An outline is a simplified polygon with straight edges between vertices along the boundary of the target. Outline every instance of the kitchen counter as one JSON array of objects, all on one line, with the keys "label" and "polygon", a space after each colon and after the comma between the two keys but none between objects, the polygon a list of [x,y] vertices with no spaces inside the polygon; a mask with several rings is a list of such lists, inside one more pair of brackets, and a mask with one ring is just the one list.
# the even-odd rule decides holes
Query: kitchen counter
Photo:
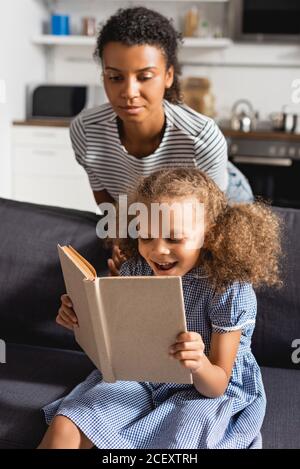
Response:
[{"label": "kitchen counter", "polygon": [[72,119],[29,119],[27,120],[17,121],[13,121],[13,125],[20,126],[37,126],[58,127],[69,127]]},{"label": "kitchen counter", "polygon": [[[300,134],[296,134],[277,131],[267,130],[258,130],[247,132],[233,130],[227,127],[220,126],[221,129],[225,137],[230,137],[238,139],[259,140],[282,141],[291,141],[300,142]],[[60,127],[69,127],[72,119],[31,119],[29,120],[13,121],[13,125],[20,126],[37,126]]]},{"label": "kitchen counter", "polygon": [[248,132],[238,131],[228,128],[220,127],[225,137],[231,137],[237,139],[260,140],[281,141],[290,142],[294,141],[295,142],[300,142],[300,134],[296,134],[284,132],[268,130],[257,130]]}]

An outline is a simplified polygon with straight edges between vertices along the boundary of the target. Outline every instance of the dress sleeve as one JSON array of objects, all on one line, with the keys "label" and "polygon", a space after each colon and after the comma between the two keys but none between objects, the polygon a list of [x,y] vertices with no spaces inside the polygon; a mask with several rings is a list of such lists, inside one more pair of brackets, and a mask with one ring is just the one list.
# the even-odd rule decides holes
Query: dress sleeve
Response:
[{"label": "dress sleeve", "polygon": [[122,276],[133,276],[134,274],[134,266],[131,259],[126,261],[121,265],[119,272],[119,275]]},{"label": "dress sleeve", "polygon": [[226,191],[228,184],[228,173],[227,166],[228,158],[227,143],[225,138],[220,129],[212,119],[208,119],[208,120],[204,127],[196,139],[194,150],[195,150],[195,162],[198,169],[203,170],[206,174],[212,178],[222,191]]},{"label": "dress sleeve", "polygon": [[139,256],[136,258],[131,258],[126,261],[121,265],[120,270],[120,276],[140,276],[151,275],[151,270],[147,263]]},{"label": "dress sleeve", "polygon": [[240,329],[245,330],[249,328],[254,329],[257,307],[256,296],[251,284],[245,283],[235,282],[222,293],[215,293],[212,301],[209,315],[213,332],[224,333]]},{"label": "dress sleeve", "polygon": [[98,191],[106,189],[95,173],[92,167],[88,162],[87,155],[87,143],[82,114],[80,114],[71,122],[70,129],[70,138],[77,162],[83,167],[87,174],[89,179],[90,186],[93,191]]}]

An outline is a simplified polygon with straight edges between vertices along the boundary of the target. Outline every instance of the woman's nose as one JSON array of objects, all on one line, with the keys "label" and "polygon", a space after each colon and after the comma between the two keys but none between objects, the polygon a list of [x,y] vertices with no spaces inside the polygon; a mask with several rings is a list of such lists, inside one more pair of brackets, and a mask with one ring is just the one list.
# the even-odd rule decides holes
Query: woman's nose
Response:
[{"label": "woman's nose", "polygon": [[124,81],[124,85],[122,91],[122,97],[126,99],[132,99],[138,96],[139,96],[139,85],[138,81],[134,78],[129,78],[125,80]]}]

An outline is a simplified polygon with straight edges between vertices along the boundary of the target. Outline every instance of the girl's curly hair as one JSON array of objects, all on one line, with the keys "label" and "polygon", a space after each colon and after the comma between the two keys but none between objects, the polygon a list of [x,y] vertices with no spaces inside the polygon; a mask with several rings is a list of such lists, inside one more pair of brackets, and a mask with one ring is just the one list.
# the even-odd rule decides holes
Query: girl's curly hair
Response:
[{"label": "girl's curly hair", "polygon": [[[141,202],[145,203],[184,198],[192,196],[204,205],[205,234],[204,239],[204,244],[200,251],[200,263],[217,289],[222,289],[234,281],[250,282],[255,287],[264,286],[281,286],[279,263],[279,257],[281,253],[281,227],[279,218],[273,213],[270,207],[260,201],[249,204],[240,204],[228,205],[226,197],[213,180],[200,170],[187,168],[160,170],[141,180],[136,189],[129,197],[129,203],[136,202]],[[127,237],[118,240],[121,249],[127,257],[138,257],[138,240]]]},{"label": "girl's curly hair", "polygon": [[120,42],[128,46],[139,45],[151,45],[156,46],[161,49],[165,57],[167,70],[172,65],[174,68],[174,80],[172,86],[168,89],[166,89],[164,98],[170,102],[176,104],[182,102],[179,78],[181,71],[177,56],[178,46],[182,40],[181,34],[175,30],[171,20],[157,12],[144,7],[134,7],[136,8],[120,9],[112,16],[107,21],[100,30],[97,39],[97,44],[94,53],[94,58],[101,63],[102,61],[104,46],[110,42]]}]

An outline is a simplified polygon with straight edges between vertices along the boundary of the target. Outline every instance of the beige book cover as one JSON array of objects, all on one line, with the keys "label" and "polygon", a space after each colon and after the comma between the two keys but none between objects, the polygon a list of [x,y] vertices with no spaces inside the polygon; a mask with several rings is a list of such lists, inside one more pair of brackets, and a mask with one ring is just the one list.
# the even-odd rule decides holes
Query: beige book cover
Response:
[{"label": "beige book cover", "polygon": [[186,325],[181,277],[169,276],[98,277],[95,270],[73,247],[57,245],[67,293],[71,299],[78,318],[79,327],[74,330],[76,340],[103,375],[103,379],[108,382],[114,382],[118,380],[135,381],[168,382],[183,384],[193,383],[190,371],[182,366],[179,361],[169,355],[169,348],[176,340],[178,334],[187,330]]}]

